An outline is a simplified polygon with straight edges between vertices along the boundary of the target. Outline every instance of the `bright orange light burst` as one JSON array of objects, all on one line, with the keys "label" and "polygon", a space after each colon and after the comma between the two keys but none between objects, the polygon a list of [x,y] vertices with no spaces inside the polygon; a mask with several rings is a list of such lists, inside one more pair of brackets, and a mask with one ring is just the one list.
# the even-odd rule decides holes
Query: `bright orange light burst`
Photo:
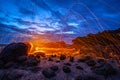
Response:
[{"label": "bright orange light burst", "polygon": [[[36,40],[32,40],[34,41],[29,42],[29,44],[26,44],[30,46],[30,50],[29,50],[28,54],[33,54],[34,56],[34,53],[38,52],[42,52],[46,54],[47,55],[57,54],[55,55],[63,54],[67,54],[65,55],[69,54],[70,56],[70,53],[74,53],[75,52],[75,48],[71,48],[67,47],[64,45],[60,43],[56,42],[52,42],[46,43],[48,42],[43,42]],[[61,46],[60,47],[60,45],[61,45]]]}]

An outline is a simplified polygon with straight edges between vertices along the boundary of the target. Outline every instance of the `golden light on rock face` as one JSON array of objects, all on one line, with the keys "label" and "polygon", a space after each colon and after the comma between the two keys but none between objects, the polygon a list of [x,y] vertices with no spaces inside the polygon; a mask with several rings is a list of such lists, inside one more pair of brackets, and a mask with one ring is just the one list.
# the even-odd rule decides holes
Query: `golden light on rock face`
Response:
[{"label": "golden light on rock face", "polygon": [[30,47],[30,49],[28,53],[30,56],[30,54],[34,55],[34,53],[41,52],[46,54],[44,55],[54,55],[52,54],[58,55],[62,54],[69,55],[72,53],[75,53],[76,51],[76,49],[72,47],[66,46],[67,45],[62,42],[48,42],[50,43],[41,42],[43,43],[36,41],[31,42],[33,41],[29,42],[27,45],[31,46]]}]

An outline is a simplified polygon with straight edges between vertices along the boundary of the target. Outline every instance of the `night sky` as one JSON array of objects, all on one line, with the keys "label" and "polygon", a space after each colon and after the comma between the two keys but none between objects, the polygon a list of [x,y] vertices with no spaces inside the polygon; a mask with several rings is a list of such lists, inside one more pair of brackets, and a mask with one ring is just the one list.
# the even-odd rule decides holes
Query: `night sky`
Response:
[{"label": "night sky", "polygon": [[104,30],[113,30],[119,28],[120,28],[120,0],[0,0],[0,43],[8,43],[16,41],[28,41],[31,39],[35,39],[49,41],[56,41],[63,40],[68,43],[70,43],[72,39],[73,39],[79,36],[84,36],[90,33],[94,33],[100,32]]}]

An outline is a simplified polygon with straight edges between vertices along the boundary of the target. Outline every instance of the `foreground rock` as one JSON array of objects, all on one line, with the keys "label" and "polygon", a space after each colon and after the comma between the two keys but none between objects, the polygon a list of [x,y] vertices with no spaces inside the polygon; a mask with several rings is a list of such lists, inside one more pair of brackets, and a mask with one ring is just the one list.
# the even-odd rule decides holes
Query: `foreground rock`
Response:
[{"label": "foreground rock", "polygon": [[50,69],[54,71],[57,71],[59,69],[58,66],[51,66]]},{"label": "foreground rock", "polygon": [[16,62],[21,63],[22,63],[28,59],[28,57],[26,56],[22,56],[18,57]]},{"label": "foreground rock", "polygon": [[0,65],[1,67],[0,68],[3,69],[8,69],[12,68],[13,69],[22,67],[26,67],[37,66],[38,64],[39,62],[40,64],[40,59],[36,58],[38,57],[32,56],[27,56],[28,48],[28,46],[26,44],[22,43],[12,43],[10,44],[4,48],[0,55]]},{"label": "foreground rock", "polygon": [[56,76],[55,72],[48,68],[45,68],[42,72],[43,75],[47,78],[51,78]]},{"label": "foreground rock", "polygon": [[72,72],[71,71],[71,69],[67,66],[63,66],[63,72],[68,73]]},{"label": "foreground rock", "polygon": [[61,56],[60,54],[60,60],[65,60],[66,58],[66,56],[62,54]]},{"label": "foreground rock", "polygon": [[97,63],[93,60],[90,60],[85,63],[89,66],[93,66]]},{"label": "foreground rock", "polygon": [[25,67],[36,66],[40,63],[40,60],[33,56],[29,56],[31,57],[27,57],[29,58],[25,61],[24,61],[22,65]]},{"label": "foreground rock", "polygon": [[[15,49],[15,52],[14,51],[14,49],[8,48],[9,51],[12,56],[8,56],[8,54],[3,51],[0,56],[1,57],[0,62],[0,80],[119,80],[120,78],[120,69],[117,63],[114,63],[109,60],[109,61],[105,59],[100,59],[94,58],[90,56],[83,57],[78,59],[74,58],[77,56],[72,56],[68,58],[68,56],[64,55],[59,56],[61,57],[57,57],[53,55],[49,57],[48,57],[41,53],[38,54],[33,56],[34,55],[29,55],[28,57],[26,52],[25,54],[25,52],[21,54],[22,53],[16,52],[22,50],[21,47],[16,48],[17,47],[12,46],[17,49]],[[7,60],[3,59],[3,52],[5,53],[4,55],[4,59],[5,57],[6,59]],[[18,45],[24,45],[24,43],[19,43]],[[6,50],[7,48],[3,49]],[[15,56],[17,57],[12,57]],[[17,43],[15,44],[17,45]],[[14,54],[12,53],[16,53]],[[78,62],[76,61],[78,60]]]},{"label": "foreground rock", "polygon": [[12,43],[10,44],[4,48],[0,54],[0,59],[4,61],[5,62],[12,61],[16,61],[17,58],[21,56],[26,56],[27,54],[28,49],[27,45],[26,45],[23,43]]},{"label": "foreground rock", "polygon": [[92,71],[95,73],[99,75],[102,75],[106,77],[113,75],[116,75],[117,74],[117,70],[116,69],[112,67],[113,66],[107,63],[103,64],[105,65],[96,66],[90,69],[94,70]]},{"label": "foreground rock", "polygon": [[69,59],[70,62],[74,62],[74,57],[70,57],[70,61]]},{"label": "foreground rock", "polygon": [[8,71],[4,70],[5,71],[0,71],[0,80],[20,80],[20,78],[26,74],[27,74],[29,73],[23,70],[12,70]]},{"label": "foreground rock", "polygon": [[76,66],[76,69],[82,70],[84,69],[80,66]]},{"label": "foreground rock", "polygon": [[91,76],[78,76],[74,79],[77,80],[97,80],[97,79]]},{"label": "foreground rock", "polygon": [[86,56],[77,60],[79,61],[77,62],[85,62],[93,59],[92,58],[91,56],[90,56]]},{"label": "foreground rock", "polygon": [[41,57],[45,57],[46,56],[45,53],[41,52],[37,52],[33,54],[35,55],[35,56],[39,58]]}]

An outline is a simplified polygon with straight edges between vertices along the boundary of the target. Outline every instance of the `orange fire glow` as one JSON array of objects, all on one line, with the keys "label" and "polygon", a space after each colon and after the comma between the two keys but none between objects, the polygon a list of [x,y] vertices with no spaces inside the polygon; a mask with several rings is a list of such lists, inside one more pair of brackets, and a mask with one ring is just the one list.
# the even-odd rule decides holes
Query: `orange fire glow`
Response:
[{"label": "orange fire glow", "polygon": [[[34,56],[34,53],[38,52],[42,52],[46,54],[44,55],[53,55],[53,54],[57,55],[64,54],[68,55],[69,54],[70,56],[70,53],[74,53],[76,51],[75,48],[71,48],[64,46],[61,44],[55,42],[51,42],[47,43],[38,41],[36,40],[37,41],[34,40],[30,42],[26,45],[29,45],[29,49],[30,47],[28,54],[33,54]],[[61,45],[61,46],[60,47],[60,45]]]}]

